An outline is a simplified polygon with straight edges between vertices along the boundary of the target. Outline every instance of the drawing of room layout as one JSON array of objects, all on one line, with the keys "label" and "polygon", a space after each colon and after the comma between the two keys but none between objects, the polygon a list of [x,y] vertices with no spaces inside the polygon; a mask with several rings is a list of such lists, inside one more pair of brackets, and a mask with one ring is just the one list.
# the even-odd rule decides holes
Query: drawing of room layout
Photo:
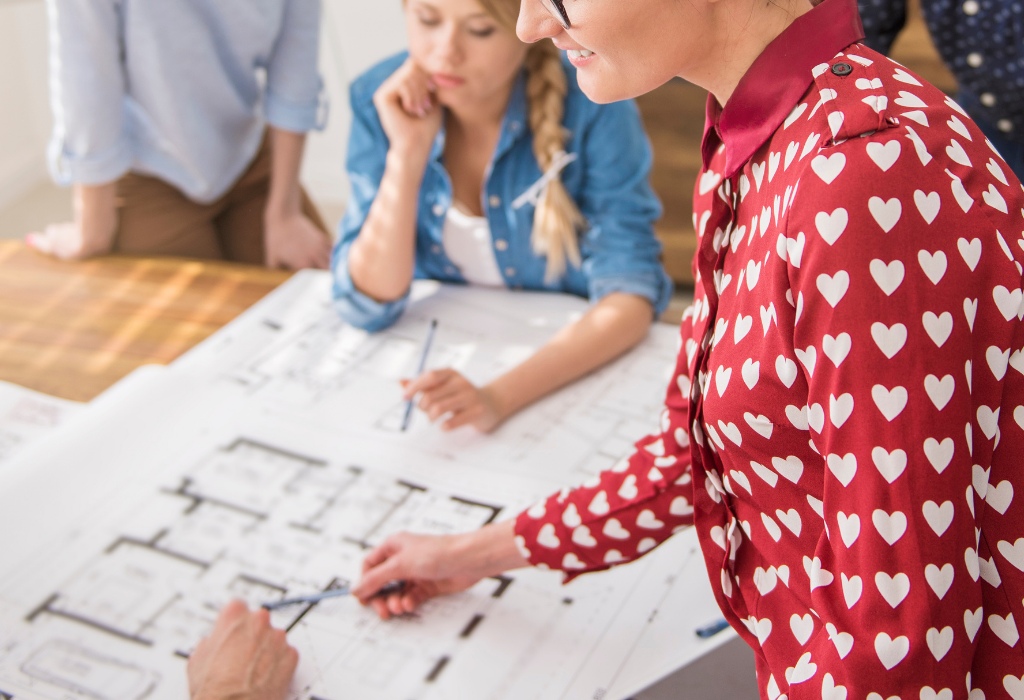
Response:
[{"label": "drawing of room layout", "polygon": [[[175,483],[162,488],[138,513],[114,541],[24,617],[29,625],[76,626],[137,647],[166,650],[183,659],[210,630],[220,607],[238,597],[253,607],[285,597],[347,586],[357,575],[364,552],[399,530],[441,534],[474,530],[496,519],[502,508],[432,491],[418,485],[377,474],[358,466],[333,464],[280,449],[241,437],[222,448],[214,449]],[[49,639],[20,665],[21,673],[39,683],[83,693],[83,697],[135,700],[153,691],[159,677],[64,639]],[[359,648],[353,663],[366,674],[387,680],[385,659],[404,654],[391,645],[373,630],[382,626],[372,614],[346,599],[346,633]],[[293,632],[316,606],[297,605],[273,612],[273,624]],[[91,677],[122,679],[97,696],[99,682],[61,677],[61,668],[92,667]],[[436,678],[447,662],[439,656],[425,661]],[[503,593],[512,579],[490,582]],[[473,613],[456,623],[464,630],[475,618]]]}]

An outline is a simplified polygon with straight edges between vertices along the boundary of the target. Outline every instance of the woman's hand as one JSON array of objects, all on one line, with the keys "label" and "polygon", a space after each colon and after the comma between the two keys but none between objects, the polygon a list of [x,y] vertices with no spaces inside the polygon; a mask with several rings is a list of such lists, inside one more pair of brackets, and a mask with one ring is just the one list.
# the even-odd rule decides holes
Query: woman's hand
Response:
[{"label": "woman's hand", "polygon": [[269,614],[265,609],[250,612],[244,602],[236,600],[228,604],[221,612],[209,637],[201,641],[189,658],[187,670],[190,694],[193,700],[284,700],[298,663],[298,652],[288,645],[284,631],[270,627]]},{"label": "woman's hand", "polygon": [[487,388],[478,388],[453,368],[427,371],[414,380],[401,380],[407,401],[420,393],[419,408],[424,411],[432,422],[444,416],[450,415],[441,425],[442,430],[449,431],[465,425],[471,425],[481,432],[490,432],[500,424],[506,417],[501,410],[496,396]]},{"label": "woman's hand", "polygon": [[74,221],[50,224],[43,231],[28,234],[25,241],[28,246],[42,253],[66,260],[77,260],[109,253],[113,246],[118,221],[116,189],[115,182],[97,186],[75,185],[72,192],[74,215]]},{"label": "woman's hand", "polygon": [[332,241],[307,217],[300,211],[284,214],[269,211],[264,215],[265,235],[265,261],[268,268],[296,270],[309,268],[318,269],[325,269],[329,268]]},{"label": "woman's hand", "polygon": [[377,89],[373,101],[392,149],[402,154],[417,154],[423,157],[428,156],[434,140],[442,125],[442,110],[434,95],[436,88],[430,80],[430,76],[410,58]]},{"label": "woman's hand", "polygon": [[[487,525],[475,532],[458,535],[432,536],[401,533],[391,536],[364,558],[362,579],[352,592],[363,605],[371,605],[382,619],[412,612],[430,598],[466,590],[485,577],[528,565],[514,544],[514,520]],[[385,585],[399,580],[405,584],[401,591],[385,596],[376,595]]]}]

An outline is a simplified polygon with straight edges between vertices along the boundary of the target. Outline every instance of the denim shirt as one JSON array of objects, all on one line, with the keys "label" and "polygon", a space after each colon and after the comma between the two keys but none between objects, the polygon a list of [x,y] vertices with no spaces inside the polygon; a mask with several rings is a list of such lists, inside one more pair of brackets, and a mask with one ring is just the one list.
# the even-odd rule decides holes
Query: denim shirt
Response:
[{"label": "denim shirt", "polygon": [[[579,157],[562,171],[561,179],[588,222],[579,239],[582,267],[567,266],[567,271],[553,282],[545,283],[546,258],[533,252],[531,244],[534,208],[530,203],[515,210],[511,204],[543,175],[533,153],[523,72],[514,87],[482,190],[482,207],[490,227],[494,254],[508,288],[542,290],[576,294],[595,302],[615,291],[646,297],[659,314],[668,304],[673,287],[660,262],[661,246],[652,229],[661,212],[661,205],[648,183],[653,156],[635,104],[630,101],[600,106],[588,100],[577,86],[574,69],[566,63],[568,82],[564,124],[569,133],[565,150]],[[376,302],[356,289],[349,273],[348,254],[364,223],[382,180],[389,144],[372,101],[375,91],[407,58],[405,52],[383,61],[358,78],[351,86],[352,127],[346,163],[352,190],[332,260],[335,306],[344,321],[373,332],[390,326],[403,314],[409,296],[387,303]],[[443,164],[445,136],[443,128],[435,140],[419,195],[417,223],[415,278],[466,284],[456,265],[446,256],[442,239],[443,224],[452,200],[452,184]]]}]

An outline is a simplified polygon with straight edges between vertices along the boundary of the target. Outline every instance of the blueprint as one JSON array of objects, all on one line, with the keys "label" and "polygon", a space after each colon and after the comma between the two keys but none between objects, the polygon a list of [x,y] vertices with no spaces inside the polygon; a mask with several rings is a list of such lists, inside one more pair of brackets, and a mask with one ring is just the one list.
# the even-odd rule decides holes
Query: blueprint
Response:
[{"label": "blueprint", "polygon": [[[244,415],[217,421],[226,405],[208,405],[205,414],[189,417],[187,401],[168,409],[146,412],[135,402],[107,409],[94,423],[117,423],[134,431],[132,439],[97,466],[104,482],[120,485],[92,491],[100,507],[70,511],[52,544],[32,553],[24,566],[0,580],[0,690],[16,698],[63,700],[68,697],[119,700],[186,697],[184,669],[188,654],[211,627],[218,609],[233,597],[253,605],[355,582],[364,552],[398,530],[439,534],[472,530],[518,511],[477,492],[448,492],[372,466],[373,451],[338,439],[300,440]],[[632,653],[651,654],[643,642],[667,597],[704,605],[687,623],[699,626],[718,616],[693,533],[687,530],[641,561],[562,586],[558,573],[527,569],[484,580],[465,593],[433,600],[414,616],[385,622],[347,597],[275,611],[273,624],[286,629],[302,660],[289,697],[295,700],[450,698],[601,698],[618,678],[629,679]],[[40,458],[46,465],[18,488],[22,495],[43,492],[59,475],[73,476],[56,456],[81,453],[110,438],[84,423]],[[10,492],[0,495],[0,509],[32,525],[33,518]],[[176,441],[157,438],[157,425],[177,424]],[[237,434],[237,425],[249,425],[259,437]],[[702,653],[718,642],[699,641],[689,632]],[[304,442],[309,452],[298,452],[292,442]],[[162,460],[151,457],[153,447],[164,453]]]},{"label": "blueprint", "polygon": [[[663,389],[676,351],[676,330],[656,326],[641,348],[530,408],[488,437],[466,429],[443,435],[419,413],[407,434],[395,429],[399,377],[409,376],[430,320],[440,320],[432,366],[454,366],[479,383],[520,362],[587,307],[578,299],[553,295],[515,295],[418,284],[408,312],[392,329],[372,336],[338,323],[325,296],[329,280],[316,273],[302,273],[168,368],[149,369],[97,401],[48,440],[10,462],[0,494],[0,511],[11,526],[0,535],[0,562],[19,562],[0,571],[0,698],[43,700],[179,700],[187,697],[184,664],[227,600],[240,597],[251,605],[341,587],[357,580],[365,552],[398,530],[438,534],[464,532],[514,516],[535,499],[610,466],[658,423]],[[731,630],[704,641],[693,632],[720,617],[693,530],[684,530],[639,561],[562,585],[559,573],[525,568],[483,581],[463,593],[433,600],[414,615],[384,622],[346,596],[274,611],[273,624],[286,630],[301,659],[289,700],[423,700],[451,698],[623,699],[733,637]]]},{"label": "blueprint", "polygon": [[433,318],[440,321],[427,368],[453,367],[479,386],[522,362],[567,324],[587,311],[587,301],[566,295],[519,292],[511,304],[509,292],[416,282],[410,307],[397,325],[372,335],[342,323],[328,304],[329,279],[310,271],[297,276],[279,291],[282,301],[269,297],[265,308],[250,313],[179,360],[181,367],[202,367],[218,382],[233,385],[247,397],[286,419],[361,436],[372,435],[378,442],[401,446],[445,460],[488,465],[488,470],[532,479],[539,485],[538,495],[564,485],[579,483],[607,468],[630,452],[634,442],[656,430],[666,387],[671,377],[678,343],[678,329],[655,323],[646,339],[629,354],[517,414],[489,436],[467,427],[446,434],[430,423],[422,413],[415,412],[409,431],[400,431],[405,408],[398,380],[414,375],[424,337]]}]

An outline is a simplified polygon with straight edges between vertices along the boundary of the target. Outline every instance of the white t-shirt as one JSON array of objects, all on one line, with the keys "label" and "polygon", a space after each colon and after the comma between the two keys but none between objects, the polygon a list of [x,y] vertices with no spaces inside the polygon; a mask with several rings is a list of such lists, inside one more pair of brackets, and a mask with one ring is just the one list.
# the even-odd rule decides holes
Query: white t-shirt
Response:
[{"label": "white t-shirt", "polygon": [[455,202],[448,210],[441,234],[446,255],[458,268],[463,277],[471,284],[492,287],[507,287],[506,282],[501,273],[494,251],[491,233],[487,219],[465,213]]}]

